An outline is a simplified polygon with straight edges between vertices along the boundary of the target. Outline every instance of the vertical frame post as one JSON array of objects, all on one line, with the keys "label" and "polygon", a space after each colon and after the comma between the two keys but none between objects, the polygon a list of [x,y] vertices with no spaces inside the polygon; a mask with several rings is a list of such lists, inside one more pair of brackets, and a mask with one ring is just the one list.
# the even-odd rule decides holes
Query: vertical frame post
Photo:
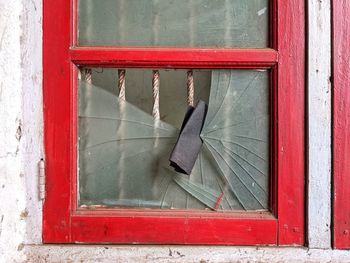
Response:
[{"label": "vertical frame post", "polygon": [[350,50],[349,48],[350,44],[350,2],[347,0],[334,0],[333,3],[333,72],[334,79],[333,88],[333,105],[334,109],[333,130],[333,145],[334,199],[333,198],[334,217],[333,221],[334,229],[333,237],[334,247],[338,249],[350,249],[350,64],[349,66]]},{"label": "vertical frame post", "polygon": [[278,69],[278,147],[278,207],[279,229],[279,239],[278,243],[281,245],[303,245],[305,242],[305,206],[304,202],[305,192],[305,96],[305,37],[305,1],[297,0],[286,1],[284,0],[278,0],[278,19],[277,17],[279,58]]}]

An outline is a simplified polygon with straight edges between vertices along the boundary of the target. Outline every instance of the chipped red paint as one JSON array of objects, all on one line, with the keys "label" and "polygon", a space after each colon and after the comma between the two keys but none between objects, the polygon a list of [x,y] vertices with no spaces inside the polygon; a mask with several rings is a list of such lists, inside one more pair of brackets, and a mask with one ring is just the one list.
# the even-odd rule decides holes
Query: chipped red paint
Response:
[{"label": "chipped red paint", "polygon": [[192,244],[215,245],[267,245],[276,243],[276,220],[253,220],[235,219],[229,220],[225,218],[181,218],[171,217],[167,218],[157,217],[129,217],[125,218],[101,217],[88,217],[72,216],[72,238],[75,242],[90,243],[100,243],[159,244]]},{"label": "chipped red paint", "polygon": [[78,65],[82,64],[91,66],[118,67],[165,68],[217,68],[270,68],[278,62],[278,52],[272,49],[225,49],[213,51],[213,49],[174,48],[164,48],[160,49],[154,48],[119,48],[93,47],[89,48],[85,47],[77,47],[70,50],[71,60]]},{"label": "chipped red paint", "polygon": [[[45,143],[47,170],[47,196],[44,206],[43,239],[45,243],[128,243],[151,244],[262,245],[304,245],[304,178],[304,159],[305,155],[304,142],[304,115],[305,84],[304,69],[305,9],[303,0],[271,0],[271,49],[181,49],[159,48],[128,48],[76,47],[76,1],[60,0],[45,0],[44,5],[44,83]],[[270,200],[271,212],[234,212],[230,213],[183,211],[155,211],[104,209],[77,209],[77,114],[76,105],[77,99],[77,65],[90,65],[107,67],[194,68],[232,68],[271,69],[271,100],[272,124],[271,143],[272,147]]]},{"label": "chipped red paint", "polygon": [[304,135],[305,127],[305,58],[305,1],[295,0],[283,1],[278,1],[278,31],[277,44],[279,52],[278,75],[278,81],[277,85],[278,95],[278,148],[277,152],[278,164],[278,179],[277,186],[278,197],[279,239],[278,243],[281,245],[304,244],[305,236],[305,224],[304,226],[305,216],[304,208],[305,192],[305,139]]},{"label": "chipped red paint", "polygon": [[334,187],[334,218],[333,222],[334,226],[334,234],[333,239],[335,248],[340,249],[350,249],[350,48],[350,1],[346,0],[337,0],[333,2],[333,58],[334,94],[333,102],[334,108],[333,131],[333,143]]},{"label": "chipped red paint", "polygon": [[70,116],[72,111],[71,100],[72,102],[71,85],[72,74],[71,71],[72,65],[69,59],[69,49],[71,42],[71,30],[70,26],[71,12],[71,5],[70,1],[62,0],[58,1],[52,0],[43,1],[44,14],[43,29],[44,33],[43,42],[43,79],[45,135],[46,175],[46,199],[44,205],[43,232],[44,237],[44,242],[51,243],[64,243],[71,242],[71,235],[70,231],[71,221],[70,215],[71,209],[70,199],[71,189],[71,180],[73,156],[71,150],[77,145],[72,140],[72,132],[73,128]]}]

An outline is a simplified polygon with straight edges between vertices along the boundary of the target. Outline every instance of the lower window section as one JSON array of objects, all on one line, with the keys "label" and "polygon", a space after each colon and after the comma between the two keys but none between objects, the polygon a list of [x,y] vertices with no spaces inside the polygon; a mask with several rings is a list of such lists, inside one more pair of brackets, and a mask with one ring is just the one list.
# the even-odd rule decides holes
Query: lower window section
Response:
[{"label": "lower window section", "polygon": [[[110,69],[94,68],[82,69],[79,77],[78,110],[79,166],[78,170],[79,194],[78,203],[79,207],[170,209],[213,210],[219,211],[246,210],[269,210],[270,120],[270,93],[269,72],[258,70],[188,70]],[[190,106],[196,107],[198,99],[208,104],[206,116],[201,122],[193,121],[194,129],[200,129],[199,137],[202,143],[193,168],[189,175],[175,171],[169,164],[169,159],[179,136],[185,115]],[[190,144],[196,139],[190,132],[187,139]],[[189,146],[183,151],[191,151],[193,147]]]}]

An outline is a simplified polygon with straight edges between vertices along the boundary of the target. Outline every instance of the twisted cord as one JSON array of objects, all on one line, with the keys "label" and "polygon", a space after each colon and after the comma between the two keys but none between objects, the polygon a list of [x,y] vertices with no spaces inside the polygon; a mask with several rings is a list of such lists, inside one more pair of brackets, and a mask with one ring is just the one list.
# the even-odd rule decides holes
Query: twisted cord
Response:
[{"label": "twisted cord", "polygon": [[126,99],[126,93],[125,82],[126,72],[123,68],[122,70],[118,70],[118,74],[119,78],[118,83],[119,95],[119,99],[120,99],[125,101]]},{"label": "twisted cord", "polygon": [[160,78],[159,72],[158,70],[154,70],[153,73],[152,85],[153,91],[153,113],[152,111],[153,117],[157,120],[161,119],[160,118],[159,100],[159,96]]},{"label": "twisted cord", "polygon": [[190,69],[187,73],[187,99],[188,105],[193,107],[194,105],[194,88],[193,71],[191,70]]},{"label": "twisted cord", "polygon": [[85,71],[85,80],[88,84],[92,84],[92,69],[86,68]]}]

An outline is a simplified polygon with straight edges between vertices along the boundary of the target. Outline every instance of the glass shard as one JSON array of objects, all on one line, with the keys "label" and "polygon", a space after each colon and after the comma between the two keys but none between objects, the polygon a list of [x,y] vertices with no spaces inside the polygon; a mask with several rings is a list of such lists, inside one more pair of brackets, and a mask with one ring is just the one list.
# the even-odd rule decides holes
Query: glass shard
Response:
[{"label": "glass shard", "polygon": [[[182,75],[186,78],[186,71],[160,71],[161,84],[160,88],[161,120],[155,120],[151,115],[152,89],[142,84],[151,82],[152,76],[144,72],[152,70],[136,70],[144,77],[126,81],[126,101],[118,99],[118,70],[107,70],[93,69],[92,74],[92,84],[79,80],[79,205],[117,207],[171,209],[251,210],[261,210],[268,209],[269,141],[269,73],[265,71],[215,70],[208,77],[208,71],[194,71],[196,98],[208,100],[209,84],[210,89],[208,112],[201,135],[203,146],[190,176],[179,174],[169,167],[169,157],[178,136],[182,118],[186,109],[186,90],[185,79],[178,88],[170,79]],[[135,71],[126,69],[126,76],[134,76]],[[162,103],[174,106],[162,108]],[[149,92],[150,96],[142,96]]]}]

